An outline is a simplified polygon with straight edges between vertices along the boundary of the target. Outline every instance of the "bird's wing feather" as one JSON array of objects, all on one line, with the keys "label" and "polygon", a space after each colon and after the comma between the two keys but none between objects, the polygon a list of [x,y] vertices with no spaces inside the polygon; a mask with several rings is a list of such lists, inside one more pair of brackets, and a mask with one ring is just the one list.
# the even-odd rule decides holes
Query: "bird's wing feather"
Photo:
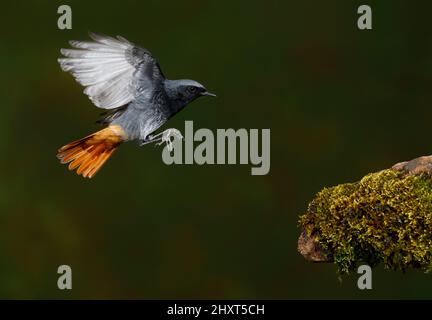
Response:
[{"label": "bird's wing feather", "polygon": [[118,108],[131,102],[138,93],[138,89],[137,82],[141,86],[152,87],[154,80],[164,79],[164,77],[157,62],[148,50],[137,46],[122,37],[118,36],[115,38],[93,33],[89,33],[94,42],[76,41],[70,41],[71,46],[75,49],[60,49],[64,57],[58,60],[62,69],[71,73],[80,84],[86,87],[84,93],[88,95],[92,102],[99,108],[108,109]]}]

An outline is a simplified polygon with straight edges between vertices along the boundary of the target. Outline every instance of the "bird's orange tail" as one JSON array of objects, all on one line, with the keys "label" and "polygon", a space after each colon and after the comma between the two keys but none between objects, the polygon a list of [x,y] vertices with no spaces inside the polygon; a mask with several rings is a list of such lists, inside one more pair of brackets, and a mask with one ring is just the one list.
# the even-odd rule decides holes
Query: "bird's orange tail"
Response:
[{"label": "bird's orange tail", "polygon": [[117,125],[112,125],[108,127],[84,138],[70,143],[64,146],[58,150],[57,158],[63,163],[69,163],[69,170],[76,170],[77,174],[85,177],[92,178],[100,169],[117,148],[125,139],[125,134],[122,128]]}]

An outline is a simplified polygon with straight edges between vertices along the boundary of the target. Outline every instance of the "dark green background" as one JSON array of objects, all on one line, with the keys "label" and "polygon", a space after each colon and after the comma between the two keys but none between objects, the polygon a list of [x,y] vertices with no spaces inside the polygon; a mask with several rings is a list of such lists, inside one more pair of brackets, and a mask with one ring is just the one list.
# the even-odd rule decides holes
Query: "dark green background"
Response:
[{"label": "dark green background", "polygon": [[[418,272],[398,273],[376,268],[373,275],[373,291],[359,291],[356,286],[357,276],[348,277],[339,283],[334,265],[309,264],[297,253],[298,219],[315,193],[325,186],[357,180],[367,173],[389,167],[396,162],[431,153],[432,49],[431,4],[426,1],[221,1],[69,1],[73,11],[73,30],[57,30],[57,7],[65,2],[47,1],[21,1],[2,3],[0,61],[1,145],[0,176],[0,298],[357,298],[432,298],[432,280],[430,275]],[[101,110],[94,108],[72,76],[61,71],[56,60],[69,39],[87,39],[87,30],[121,35],[149,49],[158,58],[168,78],[194,78],[219,95],[217,99],[203,98],[193,103],[166,125],[184,130],[184,120],[193,120],[196,128],[271,128],[271,170],[268,176],[251,176],[247,165],[166,166],[161,160],[161,149],[150,146],[139,148],[133,143],[124,145],[93,180],[84,180],[60,165],[55,156],[57,147],[99,129],[94,123]],[[359,31],[356,26],[357,6],[369,3],[373,9],[373,31]],[[73,268],[73,291],[57,290],[57,266],[67,264]]]}]

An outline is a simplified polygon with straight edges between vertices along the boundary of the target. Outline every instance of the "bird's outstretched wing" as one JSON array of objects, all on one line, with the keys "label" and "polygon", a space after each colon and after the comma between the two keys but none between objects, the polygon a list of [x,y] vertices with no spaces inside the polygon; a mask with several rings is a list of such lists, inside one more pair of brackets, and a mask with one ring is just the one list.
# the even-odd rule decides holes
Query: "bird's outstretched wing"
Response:
[{"label": "bird's outstretched wing", "polygon": [[84,93],[88,95],[91,100],[97,107],[105,109],[113,109],[127,104],[132,101],[135,97],[143,88],[147,87],[151,88],[164,77],[157,62],[148,50],[137,46],[122,37],[118,36],[114,38],[100,34],[90,33],[90,36],[95,42],[74,41],[70,41],[70,45],[75,49],[61,49],[61,53],[65,56],[57,60],[63,70],[71,73],[80,84],[86,87]]}]

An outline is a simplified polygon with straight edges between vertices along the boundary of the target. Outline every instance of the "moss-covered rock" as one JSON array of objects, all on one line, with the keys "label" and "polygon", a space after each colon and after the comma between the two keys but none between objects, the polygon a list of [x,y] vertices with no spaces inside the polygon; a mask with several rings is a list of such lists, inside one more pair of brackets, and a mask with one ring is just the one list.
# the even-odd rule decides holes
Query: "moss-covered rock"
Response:
[{"label": "moss-covered rock", "polygon": [[381,262],[387,269],[402,270],[413,268],[428,271],[432,269],[432,181],[427,173],[409,174],[402,170],[390,169],[367,175],[361,181],[354,183],[348,183],[325,189],[318,193],[309,205],[308,212],[300,218],[300,225],[303,229],[303,233],[299,240],[299,250],[306,257],[302,249],[308,251],[301,241],[315,244],[314,250],[325,254],[326,260],[335,262],[341,273],[347,273],[356,269],[359,264],[366,263],[373,266]]}]

